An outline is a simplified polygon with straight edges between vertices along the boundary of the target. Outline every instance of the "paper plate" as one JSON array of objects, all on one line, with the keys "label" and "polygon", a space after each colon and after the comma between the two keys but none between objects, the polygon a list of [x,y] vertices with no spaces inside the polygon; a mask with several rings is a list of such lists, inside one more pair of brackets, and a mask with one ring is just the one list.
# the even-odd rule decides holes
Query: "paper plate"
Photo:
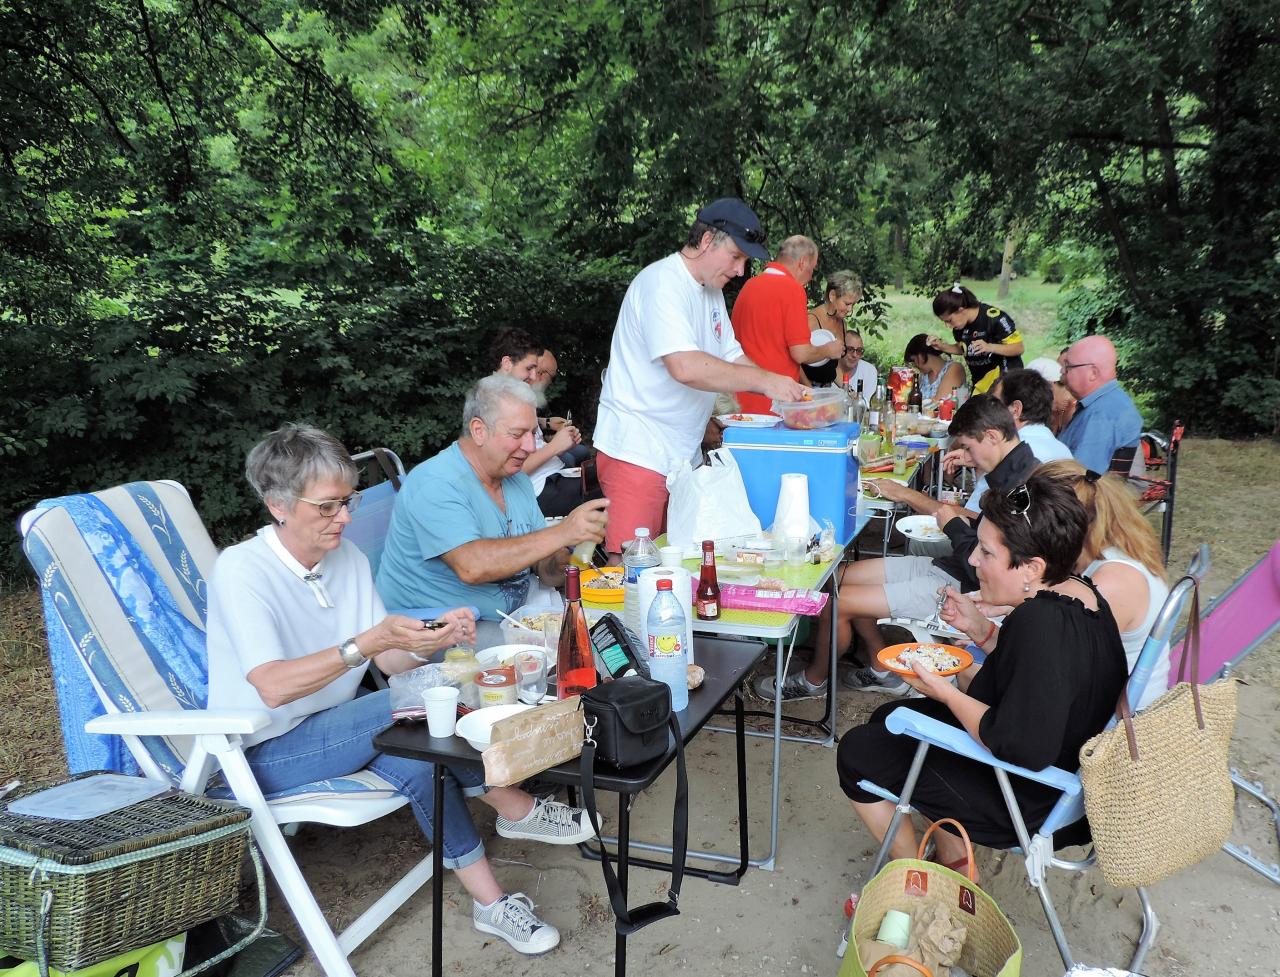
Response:
[{"label": "paper plate", "polygon": [[780,421],[776,415],[768,414],[740,413],[716,415],[716,419],[726,427],[759,428],[772,428]]},{"label": "paper plate", "polygon": [[[818,329],[811,332],[811,345],[818,346],[827,344],[835,340],[836,336],[828,330],[824,329]],[[808,365],[815,367],[824,365],[830,362],[830,358],[825,358]]]},{"label": "paper plate", "polygon": [[493,726],[499,721],[535,707],[527,704],[518,703],[509,705],[491,706],[475,710],[457,720],[456,733],[461,736],[478,752],[483,752],[490,744]]},{"label": "paper plate", "polygon": [[946,541],[948,538],[942,530],[938,527],[936,519],[930,515],[913,515],[900,518],[895,525],[898,531],[909,538],[922,541]]},{"label": "paper plate", "polygon": [[[892,662],[902,651],[920,647],[920,643],[910,642],[887,646],[877,654],[877,660],[880,667],[901,675],[914,675],[915,671],[909,668],[905,669]],[[936,674],[943,676],[953,675],[969,667],[973,662],[973,657],[968,651],[953,645],[937,643],[930,643],[937,647],[942,648],[959,659],[961,663],[953,668],[938,671]]]},{"label": "paper plate", "polygon": [[521,651],[534,651],[545,655],[545,649],[541,644],[521,643],[511,643],[492,646],[476,652],[476,661],[483,670],[507,664],[515,658]]}]

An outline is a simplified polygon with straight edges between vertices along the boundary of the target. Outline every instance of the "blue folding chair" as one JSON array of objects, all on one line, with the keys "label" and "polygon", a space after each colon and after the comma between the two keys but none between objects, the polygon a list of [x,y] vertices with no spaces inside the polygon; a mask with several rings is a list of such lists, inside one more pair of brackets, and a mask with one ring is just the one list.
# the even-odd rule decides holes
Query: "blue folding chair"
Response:
[{"label": "blue folding chair", "polygon": [[[991,766],[1007,806],[1019,842],[1030,884],[1036,890],[1065,967],[1069,970],[1075,965],[1044,876],[1048,867],[1078,872],[1093,866],[1096,857],[1092,849],[1083,860],[1060,859],[1055,854],[1053,835],[1085,816],[1082,787],[1078,773],[1051,766],[1033,771],[998,759],[962,729],[952,726],[909,708],[897,708],[887,717],[886,727],[893,732],[920,740],[900,797],[866,780],[858,786],[896,804],[895,812],[868,877],[874,877],[884,863],[902,818],[912,812],[910,801],[928,751],[931,745]],[[1127,690],[1131,702],[1139,702],[1158,660],[1168,652],[1171,636],[1196,585],[1207,574],[1210,564],[1208,546],[1201,545],[1192,561],[1186,576],[1175,585],[1160,610],[1129,679]],[[1033,836],[1028,830],[1009,781],[1010,773],[1060,791],[1061,797]],[[1143,929],[1128,969],[1138,972],[1160,926],[1144,887],[1136,889],[1143,909]]]}]

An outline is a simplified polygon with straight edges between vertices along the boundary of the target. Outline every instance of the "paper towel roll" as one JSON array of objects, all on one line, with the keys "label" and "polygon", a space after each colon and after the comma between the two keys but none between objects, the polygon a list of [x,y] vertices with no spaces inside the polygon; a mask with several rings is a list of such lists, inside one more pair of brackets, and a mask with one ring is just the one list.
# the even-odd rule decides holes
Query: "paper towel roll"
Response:
[{"label": "paper towel roll", "polygon": [[659,566],[643,570],[638,577],[638,584],[640,603],[641,639],[647,649],[649,642],[647,623],[649,609],[657,593],[657,581],[664,578],[672,580],[672,589],[678,600],[681,600],[686,615],[685,646],[688,650],[688,664],[694,664],[693,631],[692,627],[693,613],[692,605],[695,583],[691,573],[687,569],[663,567]]},{"label": "paper towel roll", "polygon": [[780,489],[773,527],[773,537],[775,541],[783,541],[791,537],[808,538],[810,525],[809,499],[807,475],[802,473],[786,473],[781,476]]}]

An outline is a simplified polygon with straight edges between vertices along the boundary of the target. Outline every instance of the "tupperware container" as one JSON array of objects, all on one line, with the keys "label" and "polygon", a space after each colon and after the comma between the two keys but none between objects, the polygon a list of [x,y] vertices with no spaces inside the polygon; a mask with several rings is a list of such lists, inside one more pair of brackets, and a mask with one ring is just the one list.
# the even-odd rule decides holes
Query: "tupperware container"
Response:
[{"label": "tupperware container", "polygon": [[800,430],[812,430],[826,428],[844,420],[847,396],[840,388],[828,388],[814,389],[810,400],[791,402],[773,402],[773,410],[781,416],[783,424],[787,427]]}]

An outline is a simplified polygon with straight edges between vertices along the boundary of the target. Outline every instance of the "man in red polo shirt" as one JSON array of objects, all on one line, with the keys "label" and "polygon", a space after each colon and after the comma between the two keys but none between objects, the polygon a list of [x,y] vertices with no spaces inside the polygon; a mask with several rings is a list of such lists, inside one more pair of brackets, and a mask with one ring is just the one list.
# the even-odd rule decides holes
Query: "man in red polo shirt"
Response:
[{"label": "man in red polo shirt", "polygon": [[[732,321],[734,332],[750,360],[764,369],[801,382],[801,364],[841,357],[844,351],[843,336],[821,346],[813,345],[807,318],[807,299],[805,287],[811,279],[818,260],[818,247],[808,236],[796,235],[782,241],[774,261],[744,285],[733,308]],[[739,391],[738,398],[742,411],[754,413],[772,413],[772,400],[757,393]]]}]

